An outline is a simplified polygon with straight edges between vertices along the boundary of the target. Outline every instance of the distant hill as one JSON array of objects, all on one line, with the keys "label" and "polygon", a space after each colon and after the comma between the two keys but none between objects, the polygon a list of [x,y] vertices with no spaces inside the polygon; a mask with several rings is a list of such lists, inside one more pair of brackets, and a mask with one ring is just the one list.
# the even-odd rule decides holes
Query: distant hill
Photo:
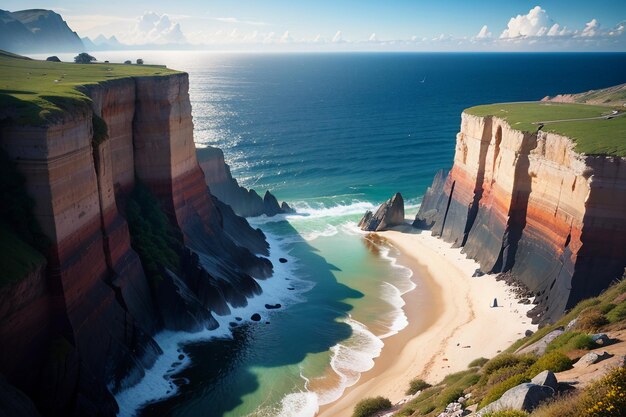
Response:
[{"label": "distant hill", "polygon": [[12,12],[0,10],[0,48],[7,51],[24,53],[69,52],[80,52],[84,50],[84,46],[80,38],[67,24],[60,15],[50,10],[38,9],[25,10]]}]

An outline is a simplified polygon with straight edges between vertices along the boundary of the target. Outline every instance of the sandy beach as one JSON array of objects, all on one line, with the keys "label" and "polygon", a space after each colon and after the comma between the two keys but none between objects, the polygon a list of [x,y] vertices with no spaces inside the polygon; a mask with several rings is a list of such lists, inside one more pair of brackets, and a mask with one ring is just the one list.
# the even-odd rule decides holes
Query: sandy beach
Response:
[{"label": "sandy beach", "polygon": [[[522,336],[527,329],[536,330],[525,313],[533,306],[518,304],[512,291],[505,283],[496,281],[494,275],[471,277],[479,265],[444,241],[406,225],[397,227],[393,230],[377,233],[402,253],[400,263],[412,269],[416,278],[430,295],[428,303],[416,306],[411,303],[413,295],[407,293],[405,311],[409,319],[409,325],[397,335],[384,340],[385,346],[380,357],[376,358],[374,367],[362,375],[358,383],[348,389],[338,401],[321,407],[319,417],[350,417],[354,406],[360,399],[381,395],[390,399],[394,404],[404,399],[406,390],[412,378],[419,377],[430,383],[437,383],[447,374],[466,369],[469,362],[479,357],[492,357]],[[493,298],[497,298],[499,307],[492,309]]]}]

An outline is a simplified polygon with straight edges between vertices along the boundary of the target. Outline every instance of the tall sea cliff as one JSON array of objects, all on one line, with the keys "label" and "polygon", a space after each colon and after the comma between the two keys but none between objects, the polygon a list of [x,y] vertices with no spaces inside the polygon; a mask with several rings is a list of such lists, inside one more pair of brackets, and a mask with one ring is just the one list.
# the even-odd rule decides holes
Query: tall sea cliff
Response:
[{"label": "tall sea cliff", "polygon": [[27,195],[32,201],[32,214],[48,242],[38,262],[17,279],[7,280],[0,289],[0,365],[0,372],[12,386],[28,396],[10,396],[10,390],[2,390],[18,415],[35,415],[27,404],[32,401],[42,416],[114,416],[119,409],[112,394],[139,381],[162,350],[151,336],[162,329],[194,331],[219,325],[211,315],[227,313],[230,306],[246,305],[247,298],[262,291],[256,281],[273,275],[265,236],[210,194],[196,157],[187,74],[164,71],[162,75],[124,77],[78,87],[89,105],[75,105],[41,123],[25,123],[5,108],[0,126],[0,147],[14,170],[11,174],[23,181]]},{"label": "tall sea cliff", "polygon": [[457,135],[454,164],[449,174],[438,173],[425,195],[414,225],[426,229],[456,247],[462,247],[465,253],[480,264],[481,271],[487,273],[503,273],[503,278],[512,279],[530,290],[535,297],[536,307],[529,313],[535,322],[553,322],[580,300],[598,294],[622,275],[626,261],[626,162],[623,156],[607,154],[586,154],[577,150],[575,140],[537,125],[533,131],[518,129],[502,117],[477,115],[467,111],[462,114],[461,130]]}]

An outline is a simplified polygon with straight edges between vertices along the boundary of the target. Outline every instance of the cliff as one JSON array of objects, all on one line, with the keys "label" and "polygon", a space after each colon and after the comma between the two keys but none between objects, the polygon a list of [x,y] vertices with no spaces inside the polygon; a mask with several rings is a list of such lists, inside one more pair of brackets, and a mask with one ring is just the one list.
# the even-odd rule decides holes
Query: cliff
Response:
[{"label": "cliff", "polygon": [[[34,202],[31,215],[51,244],[42,250],[46,260],[37,262],[17,276],[0,280],[0,335],[6,342],[0,348],[0,371],[8,382],[27,395],[43,416],[114,416],[118,410],[112,393],[138,382],[162,350],[151,337],[161,329],[194,331],[218,326],[212,315],[227,312],[230,306],[245,305],[247,297],[261,292],[255,278],[265,279],[273,273],[270,261],[255,254],[268,255],[265,236],[216,200],[209,192],[196,157],[186,74],[155,67],[125,69],[115,65],[91,66],[82,73],[90,81],[75,91],[68,79],[68,87],[60,85],[55,93],[44,97],[49,102],[27,101],[10,89],[0,93],[0,147],[17,167],[14,175],[23,177],[26,192]],[[0,70],[32,67],[28,73],[53,69],[66,71],[68,78],[79,77],[81,66],[20,60],[1,55]],[[97,72],[107,68],[113,79],[97,79]],[[0,260],[3,266],[12,255],[10,247]],[[6,103],[16,103],[18,107],[9,108]]]},{"label": "cliff", "polygon": [[[598,294],[622,275],[626,261],[626,161],[619,145],[612,147],[613,135],[590,143],[585,129],[590,129],[589,124],[581,127],[582,134],[566,135],[560,132],[572,132],[574,128],[567,123],[542,122],[522,125],[529,117],[536,120],[567,119],[558,113],[588,111],[610,114],[611,109],[524,107],[523,111],[549,112],[543,115],[517,114],[515,105],[495,105],[488,108],[473,108],[463,113],[460,131],[457,136],[454,164],[444,183],[440,172],[425,197],[414,225],[431,229],[434,234],[457,247],[462,246],[465,253],[479,263],[483,272],[504,273],[529,289],[535,296],[536,306],[531,313],[534,322],[552,322],[582,299]],[[624,121],[601,117],[587,121],[601,136],[612,129],[618,137]],[[581,152],[591,146],[604,150],[607,154]],[[623,137],[614,142],[623,142]]]},{"label": "cliff", "polygon": [[208,146],[203,148],[197,148],[198,159],[204,173],[206,182],[210,189],[212,194],[225,203],[232,207],[236,214],[246,217],[252,217],[264,214],[268,216],[272,216],[282,213],[289,213],[293,211],[286,202],[279,204],[276,198],[267,190],[263,198],[253,189],[249,190],[239,185],[236,179],[232,177],[229,166],[225,162],[222,150],[218,148]]}]

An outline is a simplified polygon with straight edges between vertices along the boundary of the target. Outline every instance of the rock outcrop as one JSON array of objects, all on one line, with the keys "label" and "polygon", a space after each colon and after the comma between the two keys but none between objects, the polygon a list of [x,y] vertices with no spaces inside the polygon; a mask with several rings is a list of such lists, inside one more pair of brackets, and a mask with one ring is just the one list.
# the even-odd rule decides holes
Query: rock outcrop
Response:
[{"label": "rock outcrop", "polygon": [[249,190],[239,185],[236,179],[232,177],[229,166],[225,163],[223,151],[218,148],[209,146],[197,149],[198,160],[205,176],[206,184],[210,187],[211,193],[223,202],[232,207],[237,215],[247,217],[252,217],[264,214],[268,216],[272,216],[282,213],[290,213],[294,210],[285,202],[279,205],[276,197],[267,190],[263,198],[253,189]]},{"label": "rock outcrop", "polygon": [[555,395],[555,390],[548,386],[531,383],[525,383],[514,387],[505,392],[501,398],[481,409],[478,415],[481,416],[488,413],[492,413],[503,410],[519,410],[528,412],[532,412],[538,406],[543,402],[549,399]]},{"label": "rock outcrop", "polygon": [[[113,393],[140,380],[162,350],[151,337],[161,329],[194,331],[218,326],[212,314],[229,313],[229,306],[246,305],[247,298],[262,291],[254,278],[264,279],[272,274],[272,264],[264,257],[269,251],[264,235],[210,194],[196,158],[186,73],[159,76],[117,79],[81,88],[92,101],[88,108],[80,107],[40,126],[29,126],[5,119],[0,129],[0,144],[26,179],[26,189],[34,201],[34,216],[51,243],[46,263],[14,283],[0,288],[0,339],[12,341],[0,346],[0,371],[10,384],[28,395],[43,416],[115,416],[118,410]],[[135,250],[141,239],[130,234],[126,211],[131,192],[141,185],[152,194],[177,244],[167,250],[177,259],[175,272],[160,266],[159,279],[154,278],[155,265],[146,265]]]},{"label": "rock outcrop", "polygon": [[396,193],[395,195],[381,205],[378,209],[375,214],[368,210],[360,221],[358,225],[363,231],[382,231],[394,226],[399,225],[404,223],[404,203],[402,195],[400,193]]},{"label": "rock outcrop", "polygon": [[496,273],[509,271],[515,279],[529,289],[536,297],[537,307],[531,312],[534,322],[553,321],[583,298],[596,295],[622,274],[626,260],[626,216],[623,209],[626,205],[626,164],[623,158],[606,156],[588,156],[575,153],[573,141],[556,133],[518,131],[498,117],[479,117],[463,112],[461,130],[457,137],[454,165],[443,184],[438,173],[414,225],[431,229],[433,234],[463,249],[466,254],[478,262],[483,272]]}]

